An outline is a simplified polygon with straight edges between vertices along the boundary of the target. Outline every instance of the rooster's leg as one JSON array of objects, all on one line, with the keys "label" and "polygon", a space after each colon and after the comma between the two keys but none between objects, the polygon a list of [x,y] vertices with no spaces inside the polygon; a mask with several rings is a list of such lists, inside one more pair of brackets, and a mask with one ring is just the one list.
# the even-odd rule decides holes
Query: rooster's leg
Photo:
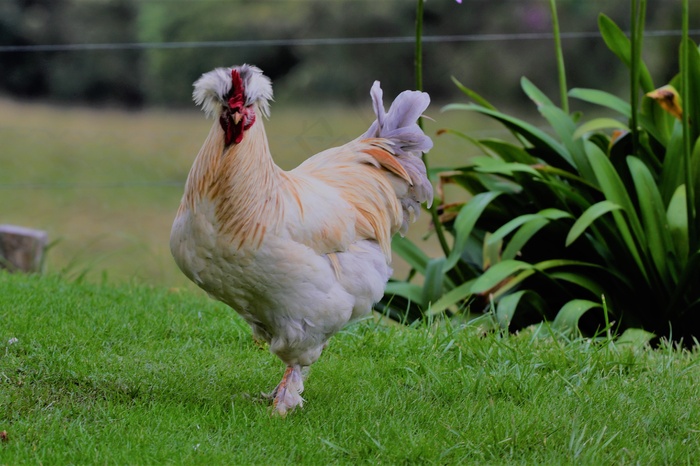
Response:
[{"label": "rooster's leg", "polygon": [[300,408],[303,404],[303,399],[300,395],[304,389],[301,368],[298,364],[293,366],[288,366],[281,381],[272,393],[273,401],[273,408],[276,413],[283,417],[290,411],[299,406]]}]

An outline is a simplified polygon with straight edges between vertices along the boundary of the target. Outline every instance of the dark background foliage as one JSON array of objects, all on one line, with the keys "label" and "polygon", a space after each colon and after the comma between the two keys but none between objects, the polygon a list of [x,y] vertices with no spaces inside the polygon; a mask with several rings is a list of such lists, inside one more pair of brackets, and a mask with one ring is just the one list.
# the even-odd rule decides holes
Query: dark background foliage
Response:
[{"label": "dark background foliage", "polygon": [[[33,46],[79,44],[142,44],[126,48],[85,50],[0,51],[0,93],[36,99],[69,102],[106,103],[133,107],[154,104],[165,106],[188,105],[191,83],[203,72],[215,67],[247,62],[257,64],[275,81],[277,96],[289,100],[326,99],[351,101],[365,96],[370,82],[379,78],[389,93],[413,86],[413,44],[409,41],[414,32],[415,2],[406,0],[201,0],[0,0],[0,46]],[[432,0],[425,3],[425,36],[470,36],[469,40],[425,42],[425,87],[437,101],[448,101],[456,96],[450,75],[511,107],[524,100],[517,83],[524,73],[544,90],[556,87],[552,41],[545,36],[551,31],[548,4],[545,0],[466,0],[460,5],[451,0]],[[564,53],[577,59],[567,60],[570,85],[624,90],[626,76],[597,35],[596,16],[602,11],[626,28],[627,2],[584,0],[565,0],[558,2],[564,41]],[[679,23],[680,2],[650,0],[647,18],[649,31],[670,29]],[[675,70],[676,57],[662,53],[675,38],[656,37],[648,39],[646,59],[653,69]],[[312,39],[400,37],[408,38],[403,43],[311,45],[294,41]],[[242,46],[206,47],[197,44],[154,48],[147,44],[220,41],[252,41]],[[543,39],[503,38],[511,34],[544,34]],[[584,37],[566,38],[571,33],[592,33]]]}]

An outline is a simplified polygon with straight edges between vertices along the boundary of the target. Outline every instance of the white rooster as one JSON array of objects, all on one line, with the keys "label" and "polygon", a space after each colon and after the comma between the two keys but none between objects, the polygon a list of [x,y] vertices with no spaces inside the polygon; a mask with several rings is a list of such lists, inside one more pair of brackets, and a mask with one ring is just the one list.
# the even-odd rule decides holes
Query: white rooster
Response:
[{"label": "white rooster", "polygon": [[193,101],[216,120],[194,162],[171,233],[170,245],[175,261],[184,274],[213,297],[234,308],[251,326],[255,337],[267,341],[271,351],[287,365],[283,378],[272,394],[274,410],[282,416],[303,403],[303,369],[316,362],[329,338],[351,321],[365,315],[381,297],[391,272],[391,237],[397,232],[404,233],[418,214],[422,202],[432,202],[433,192],[420,155],[432,148],[432,142],[415,123],[431,100],[425,92],[405,91],[397,97],[388,112],[384,110],[379,82],[374,83],[370,93],[377,119],[363,135],[344,145],[318,153],[291,171],[283,171],[273,162],[261,116],[268,117],[272,90],[270,81],[256,66],[244,65],[231,68],[218,68],[201,76],[194,84]]}]

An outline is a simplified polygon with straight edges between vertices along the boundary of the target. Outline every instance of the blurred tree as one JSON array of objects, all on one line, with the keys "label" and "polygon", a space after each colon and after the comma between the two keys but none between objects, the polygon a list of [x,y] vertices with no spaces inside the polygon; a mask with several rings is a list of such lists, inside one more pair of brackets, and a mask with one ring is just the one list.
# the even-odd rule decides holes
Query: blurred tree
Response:
[{"label": "blurred tree", "polygon": [[[24,97],[39,98],[47,97],[64,101],[84,101],[92,103],[115,102],[131,106],[142,104],[144,96],[141,87],[141,50],[104,51],[90,51],[10,52],[0,54],[0,87],[7,92]],[[118,0],[107,2],[73,1],[66,0],[3,0],[0,4],[0,45],[55,45],[62,44],[135,42],[137,35],[136,22],[138,11],[132,0]]]},{"label": "blurred tree", "polygon": [[[289,4],[282,4],[280,9],[285,10],[284,21],[275,21],[281,15],[269,3],[251,4],[242,1],[234,2],[209,1],[178,4],[176,9],[170,2],[146,2],[141,5],[139,20],[140,40],[146,42],[191,42],[252,41],[291,36],[304,16],[300,8],[289,9]],[[192,82],[205,72],[217,67],[245,63],[255,64],[260,67],[274,80],[288,72],[299,60],[292,48],[288,46],[258,46],[223,48],[219,47],[200,47],[195,46],[173,49],[150,49],[146,51],[145,81],[149,102],[167,105],[189,103]]]},{"label": "blurred tree", "polygon": [[[322,99],[365,101],[372,80],[380,79],[388,95],[413,86],[413,45],[410,39],[414,32],[415,2],[406,0],[286,0],[211,0],[205,1],[151,0],[0,0],[0,45],[24,45],[144,42],[148,43],[250,41],[249,45],[225,47],[168,47],[140,49],[45,52],[0,52],[0,91],[24,97],[47,97],[64,101],[143,103],[162,105],[189,105],[192,82],[202,73],[216,67],[246,62],[258,65],[274,80],[277,98],[303,101]],[[524,99],[517,82],[525,74],[543,90],[556,89],[556,73],[552,40],[545,38],[551,27],[547,0],[464,0],[461,5],[449,0],[431,0],[425,4],[425,36],[470,36],[470,40],[427,42],[424,46],[424,86],[437,102],[458,98],[450,75],[488,96],[497,96],[492,102],[511,106]],[[597,36],[597,14],[602,11],[625,27],[628,3],[599,0],[557,0],[563,33],[594,32],[594,37],[563,40],[567,62],[570,85],[625,92],[626,73]],[[653,70],[675,70],[677,38],[647,39],[645,60]],[[679,22],[680,2],[649,0],[647,29],[666,29]],[[398,43],[313,45],[264,43],[270,40],[360,38],[405,37],[409,41]],[[541,40],[506,39],[507,34],[545,33]],[[658,82],[665,82],[669,76],[658,76]]]}]

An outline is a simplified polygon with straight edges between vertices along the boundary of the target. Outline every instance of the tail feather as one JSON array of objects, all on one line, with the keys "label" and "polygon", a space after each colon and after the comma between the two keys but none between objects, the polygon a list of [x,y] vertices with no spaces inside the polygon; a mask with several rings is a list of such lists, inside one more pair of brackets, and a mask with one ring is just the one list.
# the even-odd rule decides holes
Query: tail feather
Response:
[{"label": "tail feather", "polygon": [[416,121],[427,108],[430,102],[429,94],[418,91],[405,91],[399,94],[386,113],[383,104],[383,94],[379,81],[375,81],[370,92],[373,102],[373,107],[377,118],[362,138],[380,137],[390,140],[397,155],[402,155],[406,152],[413,152],[415,156],[430,150],[433,145],[432,140],[421,130]]},{"label": "tail feather", "polygon": [[370,93],[372,98],[374,110],[377,118],[362,138],[382,138],[388,141],[397,160],[410,178],[410,184],[407,194],[400,199],[404,212],[403,224],[400,231],[403,235],[407,231],[409,222],[413,222],[420,212],[420,203],[426,202],[431,206],[433,198],[433,189],[427,177],[425,165],[421,158],[421,153],[429,151],[433,145],[432,141],[422,130],[417,123],[418,119],[427,108],[430,102],[429,94],[418,91],[405,91],[399,94],[386,113],[383,104],[383,93],[379,82],[375,81]]}]

